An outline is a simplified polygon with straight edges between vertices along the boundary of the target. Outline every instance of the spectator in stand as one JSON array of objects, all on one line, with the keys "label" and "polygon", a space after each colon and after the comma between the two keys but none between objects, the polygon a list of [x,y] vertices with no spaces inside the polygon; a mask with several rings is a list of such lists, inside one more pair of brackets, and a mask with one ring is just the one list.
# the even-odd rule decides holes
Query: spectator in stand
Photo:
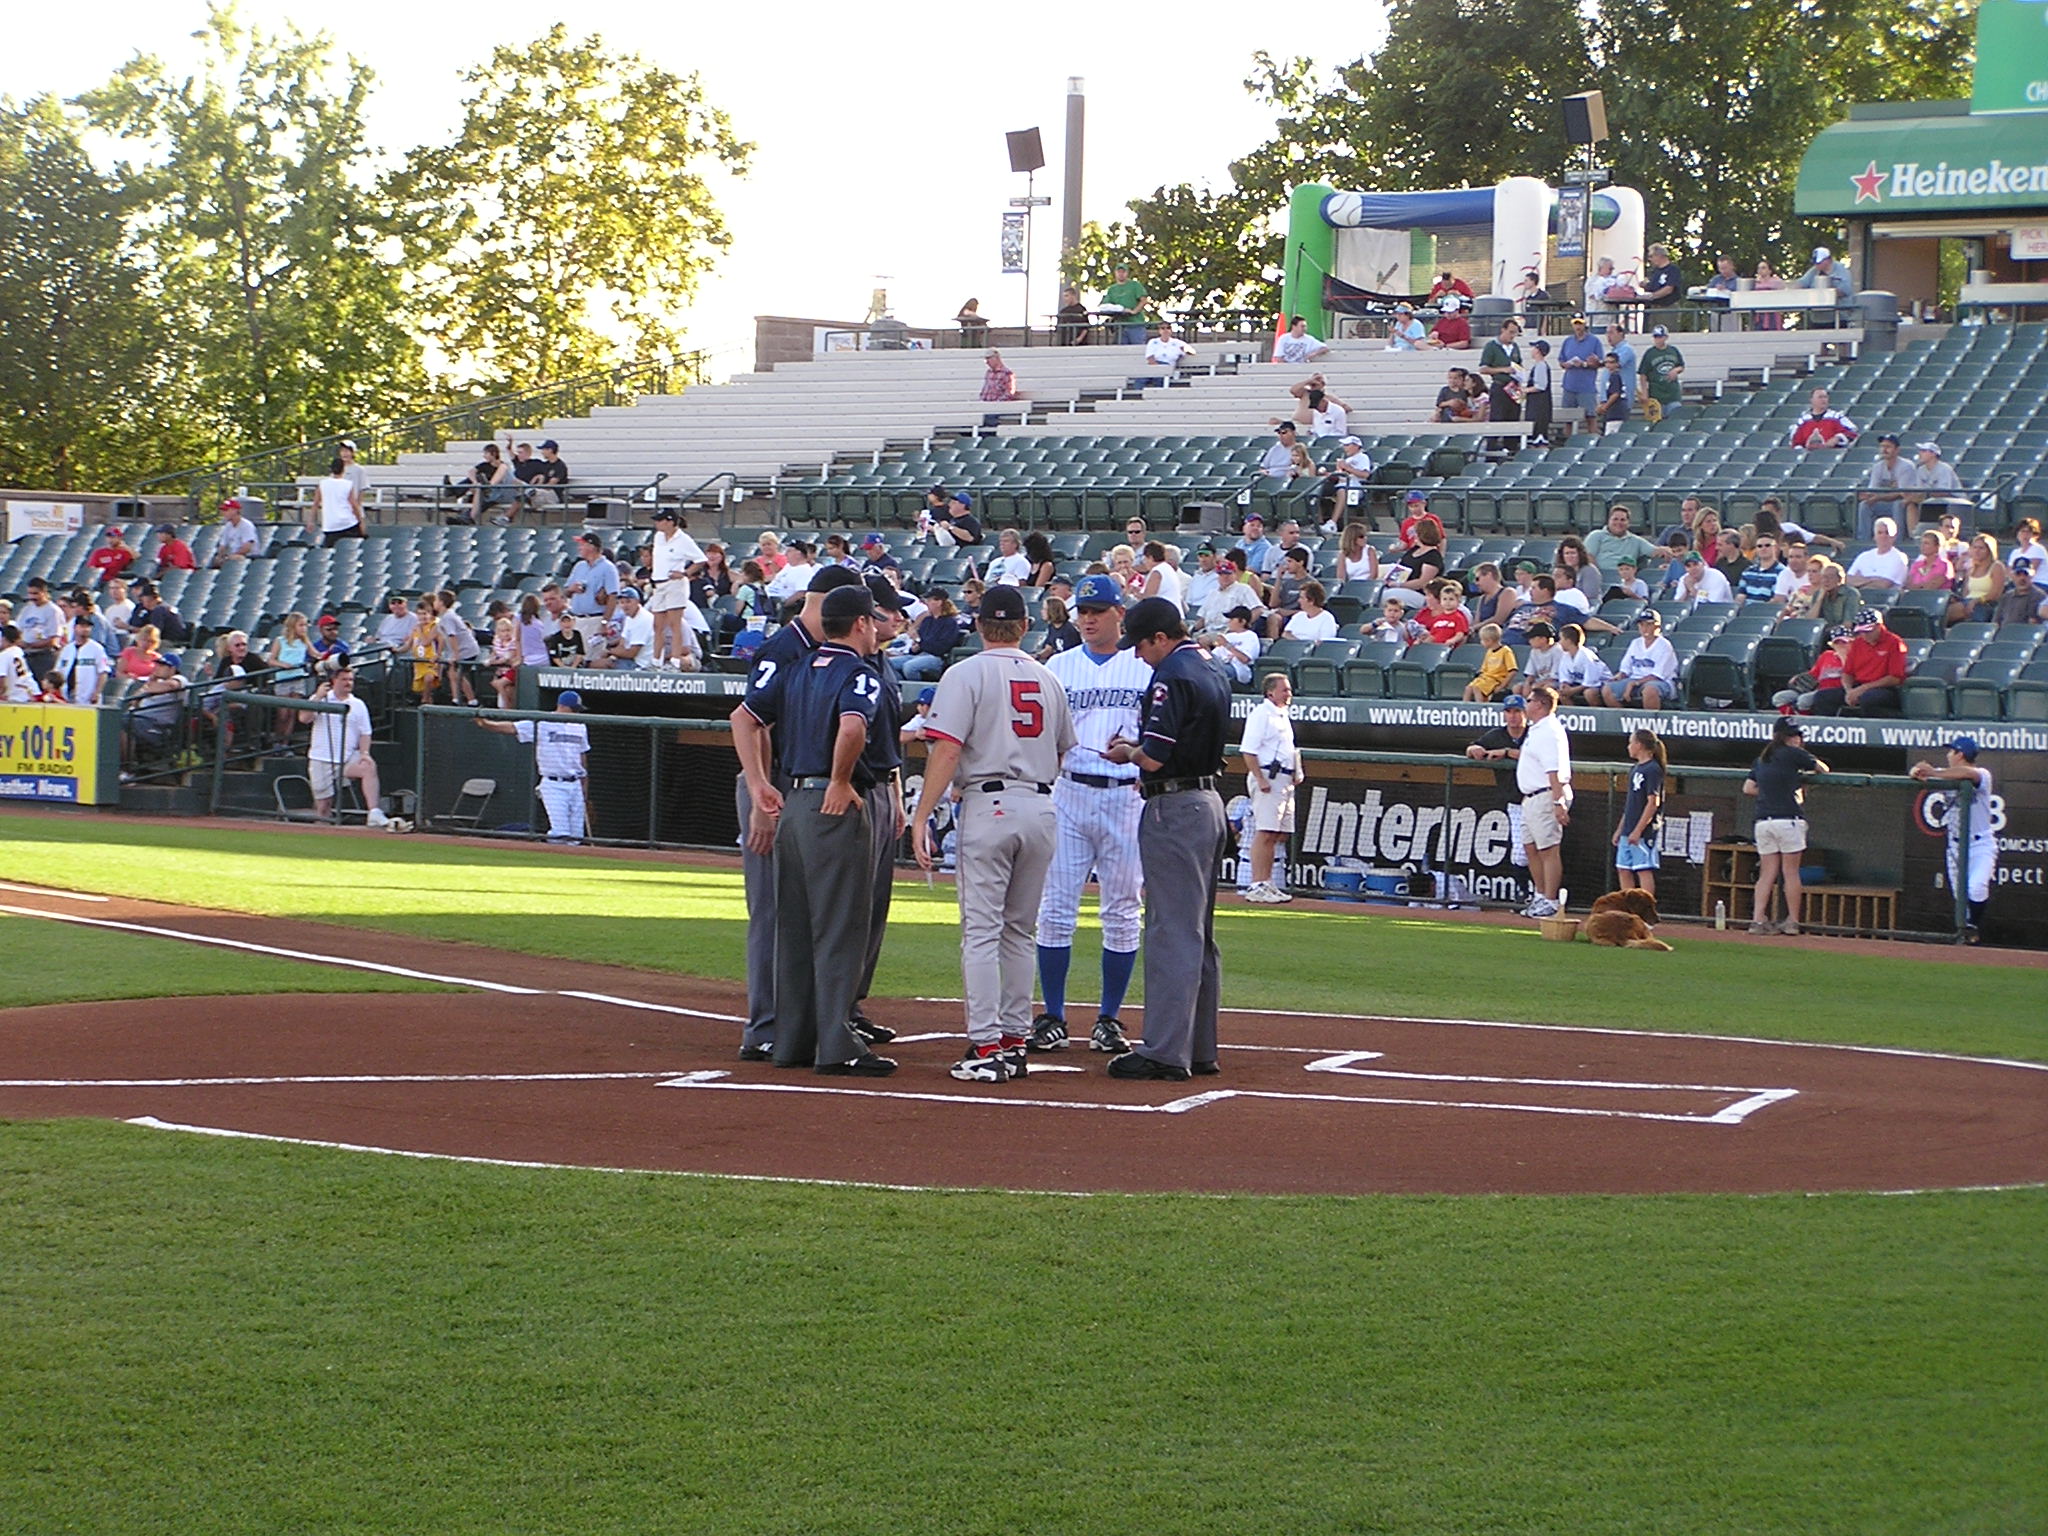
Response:
[{"label": "spectator in stand", "polygon": [[1858,714],[1897,714],[1901,705],[1901,686],[1910,669],[1903,640],[1888,630],[1880,611],[1868,608],[1859,610],[1850,624],[1854,640],[1845,659],[1840,688],[1819,689],[1812,712],[1819,715],[1837,715],[1853,711]]},{"label": "spectator in stand", "polygon": [[1416,520],[1410,544],[1399,551],[1385,573],[1384,580],[1392,585],[1382,594],[1395,597],[1412,609],[1425,605],[1429,589],[1445,575],[1444,526],[1432,515],[1426,515]]},{"label": "spectator in stand", "polygon": [[117,670],[120,675],[140,683],[153,676],[156,661],[161,652],[160,637],[153,626],[144,625],[131,631],[129,642],[117,658]]},{"label": "spectator in stand", "polygon": [[1655,731],[1642,727],[1631,732],[1626,749],[1632,763],[1623,810],[1614,837],[1618,889],[1640,888],[1654,898],[1659,855],[1655,830],[1663,801],[1668,762],[1665,745]]},{"label": "spectator in stand", "polygon": [[58,651],[48,677],[59,684],[63,701],[71,705],[96,706],[114,669],[114,664],[106,649],[93,635],[93,618],[82,614],[72,620],[69,639]]},{"label": "spectator in stand", "polygon": [[1081,301],[1079,290],[1070,287],[1061,290],[1061,303],[1056,315],[1056,343],[1062,346],[1086,345],[1090,341],[1091,321],[1087,308]]},{"label": "spectator in stand", "polygon": [[2037,587],[2048,581],[2048,548],[2040,543],[2041,527],[2035,518],[2027,517],[2019,520],[2014,529],[2014,545],[2007,559],[2009,566],[2015,570],[2024,565],[2032,567]]},{"label": "spectator in stand", "polygon": [[[719,599],[733,595],[737,584],[736,577],[729,564],[726,548],[720,541],[710,541],[703,546],[700,565],[692,571],[689,584],[692,601],[707,615]],[[871,549],[864,546],[862,552],[864,568],[882,568],[885,560],[889,569],[896,564],[887,554],[886,546],[880,546],[879,535],[870,535],[879,547]]]},{"label": "spectator in stand", "polygon": [[475,631],[459,611],[459,595],[451,588],[434,595],[434,616],[443,636],[443,655],[448,660],[452,702],[474,706],[478,703],[472,676],[482,658],[482,650]]},{"label": "spectator in stand", "polygon": [[15,624],[0,624],[0,703],[23,704],[30,702],[36,697],[40,686],[29,664],[23,648],[21,631]]},{"label": "spectator in stand", "polygon": [[945,589],[933,588],[924,595],[931,611],[919,623],[908,654],[889,658],[899,678],[909,681],[929,681],[939,677],[951,652],[964,636],[967,626]]},{"label": "spectator in stand", "polygon": [[306,613],[295,611],[286,615],[264,652],[263,659],[272,672],[270,690],[281,695],[302,698],[310,693],[313,658],[310,622]]},{"label": "spectator in stand", "polygon": [[1138,571],[1136,550],[1130,544],[1118,544],[1106,552],[1105,561],[1107,572],[1122,584],[1128,597],[1135,599],[1144,587],[1144,576]]},{"label": "spectator in stand", "polygon": [[1641,602],[1650,602],[1651,596],[1649,584],[1638,576],[1638,564],[1632,556],[1623,555],[1617,558],[1613,582],[1608,590],[1608,595],[1620,598],[1632,598]]},{"label": "spectator in stand", "polygon": [[[606,557],[601,536],[585,531],[575,539],[576,560],[570,570],[563,590],[579,631],[590,647],[613,612],[621,585],[616,565]],[[764,541],[772,535],[763,534]]]},{"label": "spectator in stand", "polygon": [[1226,555],[1217,561],[1217,589],[1199,610],[1200,629],[1210,635],[1223,632],[1225,617],[1233,611],[1243,609],[1250,613],[1255,623],[1262,605],[1255,591],[1243,581],[1235,558]]},{"label": "spectator in stand", "polygon": [[364,537],[361,492],[345,474],[343,461],[338,457],[330,463],[328,474],[318,481],[314,489],[314,504],[308,515],[308,525],[322,535],[322,547],[332,549],[343,539]]},{"label": "spectator in stand", "polygon": [[1288,332],[1280,338],[1275,348],[1273,361],[1295,366],[1306,364],[1331,351],[1328,344],[1309,334],[1306,316],[1294,315]]},{"label": "spectator in stand", "polygon": [[92,552],[87,561],[87,566],[99,586],[104,587],[111,582],[124,576],[136,558],[136,551],[126,543],[123,527],[117,523],[109,523],[104,530],[102,544]]},{"label": "spectator in stand", "polygon": [[1273,425],[1277,441],[1265,451],[1260,464],[1260,474],[1270,478],[1291,478],[1302,471],[1297,468],[1295,456],[1298,450],[1296,423],[1291,420],[1280,420]]},{"label": "spectator in stand", "polygon": [[1942,460],[1938,443],[1924,440],[1916,445],[1916,488],[1906,499],[1923,521],[1930,514],[1942,516],[1944,522],[1953,516],[1959,530],[1961,517],[1973,510],[1973,503],[1965,493],[1959,476],[1953,466]]},{"label": "spectator in stand", "polygon": [[1650,347],[1642,354],[1639,366],[1648,399],[1655,402],[1658,408],[1656,419],[1662,419],[1679,410],[1682,404],[1682,380],[1686,361],[1681,351],[1669,343],[1669,330],[1661,324],[1652,329]]},{"label": "spectator in stand", "polygon": [[1394,314],[1389,326],[1386,350],[1392,352],[1410,352],[1418,350],[1426,343],[1428,331],[1416,317],[1413,305],[1404,301],[1395,306]]},{"label": "spectator in stand", "polygon": [[1381,619],[1365,627],[1365,635],[1368,640],[1399,643],[1406,648],[1425,641],[1429,638],[1426,629],[1417,621],[1408,616],[1408,610],[1398,598],[1389,595],[1383,602]]},{"label": "spectator in stand", "polygon": [[230,751],[240,742],[261,743],[264,715],[233,695],[251,689],[263,691],[268,666],[251,651],[249,635],[237,629],[220,638],[209,675],[212,685],[201,695],[200,708],[208,723],[227,734]]},{"label": "spectator in stand", "polygon": [[1219,668],[1234,687],[1249,686],[1252,669],[1264,647],[1253,625],[1256,610],[1237,608],[1227,612],[1221,632],[1201,635],[1196,642],[1211,663]]},{"label": "spectator in stand", "polygon": [[[482,448],[482,458],[463,481],[456,482],[457,487],[471,487],[468,509],[452,514],[448,522],[472,526],[481,522],[485,506],[514,505],[520,493],[510,463],[495,443],[485,443]],[[505,515],[494,515],[491,521],[501,524],[510,521]]]},{"label": "spectator in stand", "polygon": [[222,520],[218,528],[218,536],[210,563],[213,568],[218,569],[237,561],[254,558],[258,552],[260,541],[256,526],[247,519],[240,501],[232,498],[221,502]]},{"label": "spectator in stand", "polygon": [[1610,350],[1604,358],[1603,397],[1596,416],[1604,433],[1616,432],[1630,419],[1633,403],[1628,381],[1628,372],[1620,350]]},{"label": "spectator in stand", "polygon": [[1582,624],[1565,624],[1559,632],[1557,661],[1553,681],[1558,690],[1561,702],[1597,707],[1604,702],[1603,688],[1613,675],[1600,656],[1585,643],[1586,633]]},{"label": "spectator in stand", "polygon": [[1852,630],[1844,623],[1832,627],[1816,661],[1808,671],[1792,677],[1785,688],[1774,693],[1770,702],[1781,714],[1802,713],[1810,714],[1821,691],[1846,689],[1843,680],[1849,651],[1854,638]]},{"label": "spectator in stand", "polygon": [[[786,559],[779,536],[772,531],[763,531],[758,537],[754,559],[761,569],[765,578],[772,579],[786,566]],[[935,497],[943,504],[945,492],[937,487],[927,493],[928,511],[931,500]]]},{"label": "spectator in stand", "polygon": [[983,526],[973,512],[973,497],[968,491],[951,494],[938,509],[930,512],[929,540],[942,548],[967,547],[981,544],[985,537]]},{"label": "spectator in stand", "polygon": [[1299,608],[1287,622],[1284,631],[1285,638],[1314,643],[1339,638],[1339,626],[1335,617],[1325,606],[1327,594],[1321,583],[1311,578],[1303,581],[1299,590]]},{"label": "spectator in stand", "polygon": [[47,581],[37,576],[26,583],[25,600],[15,622],[20,635],[20,645],[38,687],[67,638],[65,616],[61,607],[50,599]]},{"label": "spectator in stand", "polygon": [[1993,621],[2002,624],[2037,624],[2048,616],[2048,597],[2036,575],[2036,566],[2015,562],[2009,566],[2009,587],[1998,600],[1992,614]]},{"label": "spectator in stand", "polygon": [[1215,595],[1220,583],[1218,571],[1218,552],[1213,544],[1204,543],[1196,550],[1197,570],[1187,576],[1184,597],[1184,612],[1198,616],[1207,600]]},{"label": "spectator in stand", "polygon": [[569,467],[560,456],[558,442],[548,438],[539,445],[540,459],[533,464],[529,472],[520,477],[526,485],[525,500],[528,506],[539,515],[564,505],[566,497],[565,489],[569,480]]},{"label": "spectator in stand", "polygon": [[1787,440],[1791,446],[1808,450],[1846,448],[1856,441],[1860,429],[1843,413],[1831,407],[1829,393],[1825,388],[1815,388],[1811,394],[1808,412],[1799,419],[1790,430]]},{"label": "spectator in stand", "polygon": [[1146,340],[1143,312],[1148,294],[1142,283],[1132,278],[1129,267],[1120,265],[1114,270],[1115,281],[1104,291],[1101,306],[1108,320],[1116,325],[1118,342],[1123,345],[1142,345]]},{"label": "spectator in stand", "polygon": [[1452,367],[1448,372],[1446,385],[1439,390],[1431,421],[1438,423],[1450,423],[1474,419],[1472,410],[1468,371],[1460,367]]},{"label": "spectator in stand", "polygon": [[387,611],[378,624],[376,639],[379,645],[393,652],[401,652],[408,648],[414,622],[409,601],[403,593],[393,592],[387,596]]},{"label": "spectator in stand", "polygon": [[1661,616],[1652,608],[1644,608],[1636,617],[1637,638],[1629,643],[1617,675],[1603,686],[1602,695],[1610,709],[1633,705],[1652,711],[1663,708],[1676,691],[1680,664],[1672,644],[1661,633]]},{"label": "spectator in stand", "polygon": [[1735,589],[1738,603],[1782,604],[1791,596],[1797,581],[1790,569],[1779,560],[1778,542],[1773,535],[1759,533],[1753,551],[1755,557],[1739,575]]},{"label": "spectator in stand", "polygon": [[196,571],[197,561],[191,546],[179,536],[176,524],[165,523],[156,526],[154,531],[160,539],[153,552],[156,568],[153,574],[159,579],[172,570]]},{"label": "spectator in stand", "polygon": [[539,596],[528,592],[520,601],[515,627],[519,667],[544,668],[549,662],[547,644],[549,629],[545,611]]},{"label": "spectator in stand", "polygon": [[1195,349],[1186,342],[1175,336],[1172,324],[1161,320],[1155,325],[1152,339],[1146,343],[1144,357],[1147,365],[1160,371],[1131,379],[1131,383],[1137,387],[1163,386],[1168,383],[1185,363],[1195,357]]},{"label": "spectator in stand", "polygon": [[1503,724],[1489,730],[1465,750],[1465,755],[1475,761],[1511,761],[1519,758],[1522,743],[1526,736],[1528,724],[1525,698],[1519,694],[1512,694],[1501,701]]},{"label": "spectator in stand", "polygon": [[333,811],[340,785],[347,779],[357,780],[367,810],[366,825],[381,828],[389,822],[381,806],[381,791],[377,767],[372,755],[371,724],[367,708],[354,694],[354,672],[345,665],[313,693],[312,702],[329,702],[345,706],[345,714],[301,711],[301,719],[312,727],[309,749],[309,773],[317,817],[324,819]]},{"label": "spectator in stand", "polygon": [[690,616],[695,610],[691,584],[692,571],[704,565],[706,554],[683,527],[680,512],[664,505],[654,512],[648,607],[656,636],[651,658],[657,664],[677,658],[694,657],[696,644],[689,638]]},{"label": "spectator in stand", "polygon": [[1464,279],[1457,277],[1448,269],[1443,269],[1426,294],[1425,303],[1439,304],[1446,295],[1454,295],[1465,301],[1471,301],[1475,296],[1474,290]]},{"label": "spectator in stand", "polygon": [[1680,580],[1672,595],[1677,601],[1730,604],[1734,601],[1732,589],[1726,577],[1715,567],[1708,565],[1699,550],[1688,550],[1682,558]]},{"label": "spectator in stand", "polygon": [[1350,404],[1328,392],[1325,376],[1319,372],[1290,387],[1290,395],[1297,401],[1292,417],[1298,428],[1311,437],[1342,436],[1346,434]]},{"label": "spectator in stand", "polygon": [[1567,534],[1560,538],[1555,567],[1568,573],[1558,583],[1560,594],[1568,587],[1574,588],[1591,605],[1601,601],[1608,584],[1600,567],[1591,558],[1587,545],[1575,534]]},{"label": "spectator in stand", "polygon": [[1283,631],[1300,610],[1300,592],[1309,578],[1309,552],[1303,545],[1279,559],[1266,606],[1264,632],[1268,640],[1280,638]]},{"label": "spectator in stand", "polygon": [[1562,877],[1561,845],[1565,827],[1569,824],[1572,799],[1572,768],[1568,736],[1561,721],[1555,717],[1556,694],[1548,684],[1537,684],[1525,694],[1529,724],[1517,761],[1517,785],[1522,794],[1522,828],[1534,892],[1522,915],[1539,919],[1559,915]]},{"label": "spectator in stand", "polygon": [[[124,719],[124,756],[131,764],[140,752],[158,750],[169,743],[182,717],[185,681],[179,674],[180,656],[158,652],[153,655],[153,673],[139,683]],[[5,684],[5,650],[0,650],[0,685]],[[0,698],[5,698],[5,687],[0,686]]]},{"label": "spectator in stand", "polygon": [[1868,472],[1865,487],[1858,492],[1857,539],[1865,543],[1872,538],[1874,520],[1879,517],[1891,518],[1895,527],[1904,524],[1910,493],[1919,487],[1919,476],[1914,464],[1902,456],[1898,436],[1887,432],[1879,437],[1879,454]]},{"label": "spectator in stand", "polygon": [[1462,589],[1456,580],[1446,579],[1435,584],[1429,595],[1429,602],[1417,617],[1432,643],[1451,646],[1459,645],[1471,631],[1471,617],[1464,609]]},{"label": "spectator in stand", "polygon": [[[1017,388],[1015,372],[1004,363],[999,351],[991,349],[985,356],[985,372],[979,395],[980,402],[992,404],[1011,403],[1028,399]],[[988,428],[1000,424],[1006,413],[992,412],[984,414],[983,425]]]},{"label": "spectator in stand", "polygon": [[79,587],[63,598],[61,604],[65,618],[62,634],[69,640],[73,621],[85,618],[91,627],[93,637],[111,657],[118,654],[120,647],[119,636],[94,604],[90,591]]},{"label": "spectator in stand", "polygon": [[1023,552],[1021,536],[1015,528],[1005,528],[998,533],[998,548],[985,567],[984,579],[988,586],[1004,585],[1021,587],[1027,584],[1031,573],[1030,561]]},{"label": "spectator in stand", "polygon": [[1566,419],[1588,429],[1592,425],[1598,406],[1604,366],[1604,349],[1599,338],[1592,333],[1587,315],[1577,315],[1571,319],[1571,334],[1563,340],[1558,356],[1559,381],[1561,386],[1560,404]]},{"label": "spectator in stand", "polygon": [[1739,530],[1723,529],[1717,536],[1714,548],[1714,568],[1726,579],[1732,592],[1751,563],[1745,556],[1743,539]]},{"label": "spectator in stand", "polygon": [[1834,257],[1828,247],[1816,247],[1813,251],[1812,265],[1790,285],[1804,290],[1829,289],[1835,293],[1837,305],[1847,304],[1853,297],[1853,286],[1849,273]]},{"label": "spectator in stand", "polygon": [[969,349],[987,344],[988,321],[980,312],[978,298],[971,297],[962,304],[955,318],[961,329],[961,346]]},{"label": "spectator in stand", "polygon": [[[1482,350],[1479,371],[1487,380],[1489,396],[1488,421],[1516,421],[1521,419],[1523,356],[1519,341],[1522,326],[1511,315],[1502,319],[1495,339],[1490,340]],[[1509,439],[1498,439],[1496,446],[1510,451],[1520,445]]]},{"label": "spectator in stand", "polygon": [[1996,539],[1981,532],[1970,541],[1966,558],[1958,571],[1958,591],[1947,610],[1947,624],[1990,621],[1998,603],[2008,588],[2010,572],[1999,559]]},{"label": "spectator in stand", "polygon": [[807,541],[793,538],[786,547],[785,561],[781,568],[768,582],[767,592],[770,600],[779,605],[806,593],[818,567],[812,557],[814,547]]},{"label": "spectator in stand", "polygon": [[1478,672],[1462,693],[1464,702],[1489,702],[1506,694],[1512,687],[1518,664],[1515,652],[1503,642],[1501,627],[1495,623],[1489,622],[1479,627],[1478,636],[1484,655]]},{"label": "spectator in stand", "polygon": [[1463,312],[1464,300],[1454,293],[1446,293],[1438,302],[1440,314],[1434,324],[1428,345],[1436,349],[1469,350],[1472,344],[1472,334],[1469,321]]},{"label": "spectator in stand", "polygon": [[1657,558],[1658,548],[1640,534],[1631,531],[1632,513],[1626,505],[1616,504],[1611,507],[1604,526],[1587,535],[1583,541],[1582,551],[1588,562],[1603,571],[1612,571],[1624,555],[1634,556],[1639,564]]},{"label": "spectator in stand", "polygon": [[579,667],[585,664],[587,659],[586,643],[576,624],[574,615],[564,608],[558,616],[557,629],[546,637],[547,661],[555,667]]},{"label": "spectator in stand", "polygon": [[1786,517],[1783,501],[1776,495],[1763,497],[1754,525],[1757,537],[1770,534],[1778,538],[1781,554],[1785,553],[1792,542],[1796,541],[1810,548],[1821,545],[1838,552],[1845,547],[1842,540],[1818,532]]},{"label": "spectator in stand", "polygon": [[[1750,932],[1754,935],[1798,935],[1803,900],[1799,857],[1807,847],[1807,827],[1803,812],[1802,774],[1829,771],[1826,765],[1804,749],[1803,729],[1797,720],[1786,716],[1775,723],[1772,740],[1754,762],[1742,788],[1745,794],[1757,800],[1754,835],[1759,861]],[[1771,919],[1774,890],[1783,882],[1786,915],[1782,922]]]},{"label": "spectator in stand", "polygon": [[1077,648],[1083,643],[1078,627],[1074,624],[1066,601],[1058,597],[1046,597],[1042,612],[1042,622],[1045,632],[1045,643],[1035,654],[1037,660],[1044,662],[1054,655]]},{"label": "spectator in stand", "polygon": [[1583,291],[1585,312],[1594,319],[1603,319],[1615,314],[1615,304],[1608,298],[1614,288],[1624,285],[1616,273],[1614,260],[1610,257],[1602,256],[1597,259],[1594,269],[1585,279]]},{"label": "spectator in stand", "polygon": [[[1757,263],[1752,285],[1756,291],[1777,291],[1786,287],[1783,278],[1778,275],[1769,261],[1760,259]],[[1755,312],[1753,316],[1754,327],[1759,330],[1775,331],[1783,329],[1783,315],[1781,311],[1768,310]]]},{"label": "spectator in stand", "polygon": [[1857,592],[1845,584],[1845,572],[1840,565],[1823,557],[1815,557],[1809,564],[1811,579],[1809,587],[1787,607],[1787,617],[1816,618],[1831,626],[1850,623],[1862,600]]},{"label": "spectator in stand", "polygon": [[[183,643],[192,639],[191,627],[161,595],[154,583],[143,581],[136,584],[136,607],[130,618],[131,626],[146,623],[155,627],[166,642]],[[37,584],[31,581],[31,589]]]},{"label": "spectator in stand", "polygon": [[1471,572],[1478,594],[1472,605],[1475,624],[1483,625],[1490,622],[1506,625],[1509,617],[1522,600],[1517,587],[1503,583],[1499,566],[1493,562],[1484,562]]},{"label": "spectator in stand", "polygon": [[1660,307],[1675,305],[1684,296],[1685,286],[1682,272],[1671,260],[1667,246],[1653,243],[1648,249],[1648,267],[1637,287],[1640,301],[1647,306]]},{"label": "spectator in stand", "polygon": [[[120,578],[112,578],[104,585],[102,596],[101,611],[118,636],[126,636],[131,628],[135,604],[129,594],[128,583]],[[0,619],[11,618],[11,607],[0,611]]]},{"label": "spectator in stand", "polygon": [[496,692],[499,709],[515,708],[517,678],[520,650],[517,621],[508,616],[498,618],[493,625],[492,641],[485,663],[487,672]]},{"label": "spectator in stand", "polygon": [[1909,565],[1903,586],[1907,590],[1927,590],[1948,591],[1956,581],[1956,571],[1945,553],[1941,534],[1936,529],[1927,529],[1920,534],[1920,554]]},{"label": "spectator in stand", "polygon": [[1547,620],[1538,620],[1530,624],[1524,633],[1528,649],[1517,684],[1524,692],[1538,683],[1545,683],[1554,687],[1562,659],[1562,653],[1557,644],[1558,626]]},{"label": "spectator in stand", "polygon": [[[1025,585],[1039,589],[1047,588],[1058,575],[1058,559],[1045,533],[1033,529],[1023,537],[1023,552],[1030,566]],[[883,570],[893,566],[892,560]]]},{"label": "spectator in stand", "polygon": [[638,588],[627,586],[620,590],[615,633],[608,633],[591,666],[624,670],[651,670],[659,664],[655,651],[655,635],[652,615],[643,608]]},{"label": "spectator in stand", "polygon": [[1860,591],[1881,591],[1899,588],[1905,582],[1909,566],[1907,555],[1895,545],[1897,526],[1891,519],[1880,517],[1873,524],[1874,547],[1858,554],[1850,564],[1847,575],[1847,585]]}]

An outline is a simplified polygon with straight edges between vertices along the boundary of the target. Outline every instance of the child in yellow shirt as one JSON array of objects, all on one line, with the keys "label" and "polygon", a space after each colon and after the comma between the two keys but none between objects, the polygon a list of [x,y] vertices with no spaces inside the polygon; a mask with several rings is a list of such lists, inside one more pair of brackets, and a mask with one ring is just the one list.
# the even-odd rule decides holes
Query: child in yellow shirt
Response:
[{"label": "child in yellow shirt", "polygon": [[1481,668],[1473,681],[1465,687],[1462,697],[1465,702],[1490,702],[1506,693],[1517,668],[1517,659],[1514,651],[1502,643],[1502,632],[1499,624],[1487,623],[1479,630],[1479,639],[1486,652]]}]

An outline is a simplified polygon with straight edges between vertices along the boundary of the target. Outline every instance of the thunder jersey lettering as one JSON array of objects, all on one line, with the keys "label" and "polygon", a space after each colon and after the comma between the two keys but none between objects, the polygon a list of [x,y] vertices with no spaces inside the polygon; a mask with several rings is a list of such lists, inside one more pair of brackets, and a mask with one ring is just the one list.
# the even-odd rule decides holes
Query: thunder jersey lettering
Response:
[{"label": "thunder jersey lettering", "polygon": [[1100,755],[1115,735],[1136,741],[1144,696],[1152,681],[1152,669],[1132,650],[1119,650],[1106,660],[1095,659],[1082,647],[1057,654],[1045,665],[1064,687],[1077,743],[1062,765],[1066,772],[1137,781],[1136,768],[1115,765]]}]

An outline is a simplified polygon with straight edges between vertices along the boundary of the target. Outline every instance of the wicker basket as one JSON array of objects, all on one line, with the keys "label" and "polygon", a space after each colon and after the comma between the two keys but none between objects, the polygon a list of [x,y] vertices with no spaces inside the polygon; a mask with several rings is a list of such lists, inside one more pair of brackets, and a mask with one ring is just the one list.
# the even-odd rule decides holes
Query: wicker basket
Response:
[{"label": "wicker basket", "polygon": [[1539,919],[1540,933],[1545,940],[1569,942],[1575,941],[1580,929],[1580,919],[1561,915]]}]

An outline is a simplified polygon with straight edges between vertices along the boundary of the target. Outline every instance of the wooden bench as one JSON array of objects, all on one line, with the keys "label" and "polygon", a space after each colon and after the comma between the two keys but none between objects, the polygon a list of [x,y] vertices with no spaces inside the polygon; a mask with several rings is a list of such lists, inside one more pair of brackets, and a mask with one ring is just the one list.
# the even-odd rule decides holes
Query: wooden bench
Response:
[{"label": "wooden bench", "polygon": [[1896,930],[1897,905],[1901,892],[1897,889],[1831,884],[1807,885],[1803,891],[1802,927],[1840,931],[1858,936],[1887,937]]}]

